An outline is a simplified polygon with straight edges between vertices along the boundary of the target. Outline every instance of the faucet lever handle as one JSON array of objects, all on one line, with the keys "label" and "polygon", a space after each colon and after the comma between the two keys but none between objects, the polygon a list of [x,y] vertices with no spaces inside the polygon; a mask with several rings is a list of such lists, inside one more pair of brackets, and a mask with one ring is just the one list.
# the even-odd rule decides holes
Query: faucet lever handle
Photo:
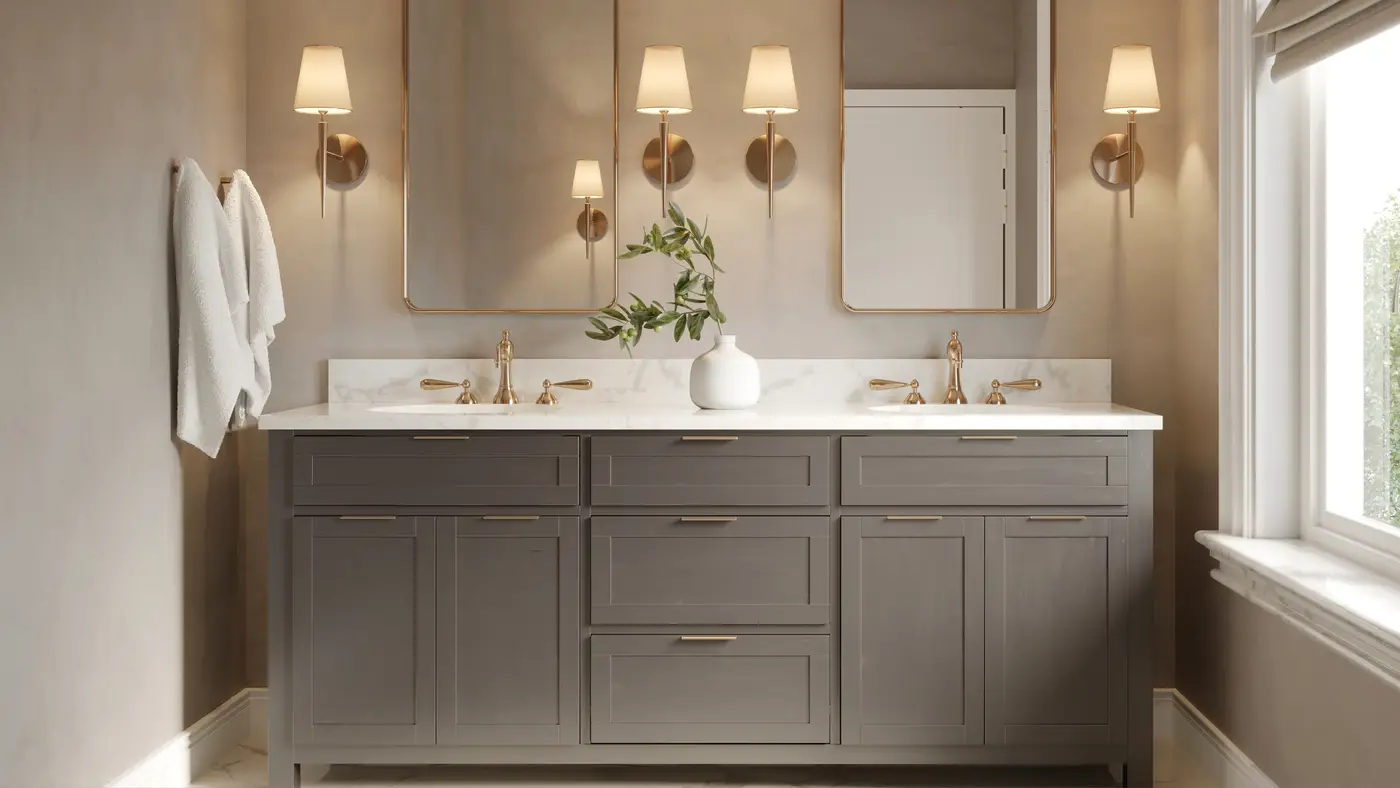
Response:
[{"label": "faucet lever handle", "polygon": [[420,381],[420,389],[429,391],[460,388],[462,391],[455,404],[477,404],[477,399],[475,393],[471,391],[471,385],[470,380],[464,380],[459,383],[435,379],[425,379]]},{"label": "faucet lever handle", "polygon": [[1043,382],[1039,379],[1030,378],[1022,380],[1000,383],[1001,387],[1018,390],[1027,391],[1040,391],[1043,387]]},{"label": "faucet lever handle", "polygon": [[881,391],[910,388],[911,392],[904,400],[905,405],[919,405],[926,404],[926,400],[919,391],[920,382],[916,379],[906,383],[884,379],[876,379],[869,382],[869,386],[872,390]]},{"label": "faucet lever handle", "polygon": [[547,379],[543,381],[544,391],[535,403],[539,405],[557,405],[558,401],[551,391],[552,388],[560,388],[583,391],[592,389],[594,384],[590,379],[577,379],[568,381],[554,382]]}]

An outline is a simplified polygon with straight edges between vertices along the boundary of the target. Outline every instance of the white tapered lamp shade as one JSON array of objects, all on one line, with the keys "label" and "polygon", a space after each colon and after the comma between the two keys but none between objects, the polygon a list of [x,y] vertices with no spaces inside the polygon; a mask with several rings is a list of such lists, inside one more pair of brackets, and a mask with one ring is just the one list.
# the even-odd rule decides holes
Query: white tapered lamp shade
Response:
[{"label": "white tapered lamp shade", "polygon": [[295,111],[300,113],[337,115],[349,113],[353,110],[343,52],[340,47],[317,45],[304,47],[294,104]]},{"label": "white tapered lamp shade", "polygon": [[573,182],[572,197],[579,199],[602,199],[605,194],[600,162],[593,160],[579,160],[576,164],[576,169]]},{"label": "white tapered lamp shade", "polygon": [[645,114],[683,114],[691,112],[693,108],[683,50],[681,46],[667,45],[653,45],[645,48],[636,107],[637,112]]},{"label": "white tapered lamp shade", "polygon": [[742,111],[753,114],[790,114],[799,111],[799,105],[790,49],[782,45],[760,45],[752,48]]},{"label": "white tapered lamp shade", "polygon": [[1119,45],[1113,51],[1104,103],[1104,112],[1111,114],[1150,114],[1161,111],[1161,103],[1151,46],[1144,45]]}]

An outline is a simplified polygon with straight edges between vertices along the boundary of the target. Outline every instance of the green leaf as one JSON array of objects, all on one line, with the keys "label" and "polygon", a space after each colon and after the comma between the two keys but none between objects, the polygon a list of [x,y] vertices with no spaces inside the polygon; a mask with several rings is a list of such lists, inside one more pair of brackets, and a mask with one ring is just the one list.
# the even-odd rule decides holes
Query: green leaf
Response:
[{"label": "green leaf", "polygon": [[600,313],[610,318],[621,321],[626,321],[626,317],[620,310],[615,307],[608,307],[601,310]]},{"label": "green leaf", "polygon": [[685,227],[687,223],[682,210],[678,204],[674,202],[668,203],[668,215],[674,225],[681,228]]},{"label": "green leaf", "polygon": [[707,236],[703,240],[704,253],[706,257],[713,261],[715,256],[714,245],[712,239]]},{"label": "green leaf", "polygon": [[687,326],[690,338],[693,340],[699,340],[702,335],[705,316],[703,312],[691,312],[687,318]]},{"label": "green leaf", "polygon": [[694,238],[701,238],[703,234],[700,227],[692,220],[687,219],[687,226],[690,236]]},{"label": "green leaf", "polygon": [[595,317],[590,317],[589,321],[598,331],[606,333],[610,330],[610,327],[601,320]]},{"label": "green leaf", "polygon": [[592,331],[586,331],[586,336],[594,340],[605,341],[613,338],[604,332]]}]

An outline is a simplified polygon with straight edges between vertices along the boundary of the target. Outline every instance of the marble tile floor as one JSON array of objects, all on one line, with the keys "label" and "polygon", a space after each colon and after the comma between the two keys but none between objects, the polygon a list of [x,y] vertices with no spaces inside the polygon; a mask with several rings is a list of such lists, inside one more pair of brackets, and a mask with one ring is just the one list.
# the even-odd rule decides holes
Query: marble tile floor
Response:
[{"label": "marble tile floor", "polygon": [[[831,788],[1092,788],[1115,785],[1107,771],[1098,769],[1034,770],[993,770],[957,768],[883,768],[780,767],[762,768],[706,767],[566,767],[507,768],[499,767],[381,767],[339,766],[308,769],[303,772],[303,786],[323,788],[431,788],[505,786],[512,788],[703,788],[725,786]],[[240,744],[193,784],[192,788],[266,788],[266,753],[254,747]],[[1221,788],[1217,784],[1181,774],[1176,781],[1156,783],[1161,788]]]}]

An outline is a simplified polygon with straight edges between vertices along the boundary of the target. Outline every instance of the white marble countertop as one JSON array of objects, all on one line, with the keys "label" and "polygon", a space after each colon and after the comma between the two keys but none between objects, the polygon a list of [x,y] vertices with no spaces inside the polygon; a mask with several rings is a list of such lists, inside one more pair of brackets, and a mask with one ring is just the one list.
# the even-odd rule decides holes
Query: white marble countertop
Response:
[{"label": "white marble countertop", "polygon": [[383,412],[384,404],[323,404],[262,416],[259,427],[264,430],[327,431],[515,431],[582,432],[630,431],[816,431],[820,432],[877,431],[1129,431],[1162,429],[1162,416],[1108,403],[1058,403],[1035,406],[927,405],[912,414],[880,412],[865,404],[834,403],[829,405],[771,405],[743,411],[704,411],[682,406],[640,406],[633,404],[585,404],[573,401],[552,408],[524,404],[506,414],[463,413],[435,414]]}]

